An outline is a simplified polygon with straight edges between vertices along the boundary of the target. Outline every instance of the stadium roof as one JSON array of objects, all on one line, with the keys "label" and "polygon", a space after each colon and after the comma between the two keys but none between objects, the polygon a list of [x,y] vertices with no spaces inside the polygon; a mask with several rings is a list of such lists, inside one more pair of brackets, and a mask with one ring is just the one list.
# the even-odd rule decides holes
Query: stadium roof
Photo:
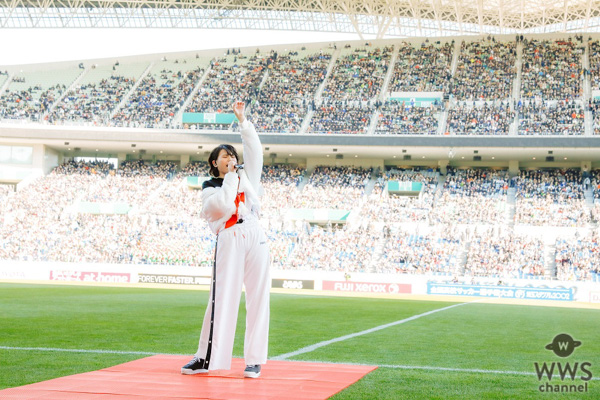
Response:
[{"label": "stadium roof", "polygon": [[253,29],[358,33],[361,38],[425,37],[476,34],[543,33],[560,32],[598,32],[600,25],[600,0],[351,0],[124,0],[120,1],[54,0],[0,0],[0,28],[176,28]]}]

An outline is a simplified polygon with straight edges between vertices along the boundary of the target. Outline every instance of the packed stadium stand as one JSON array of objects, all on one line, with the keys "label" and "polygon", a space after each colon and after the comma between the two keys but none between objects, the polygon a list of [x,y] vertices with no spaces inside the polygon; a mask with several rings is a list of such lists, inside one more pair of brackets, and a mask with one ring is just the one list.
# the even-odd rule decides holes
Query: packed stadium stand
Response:
[{"label": "packed stadium stand", "polygon": [[310,109],[314,109],[314,98],[319,85],[324,82],[329,62],[331,58],[331,52],[321,51],[317,53],[310,53],[305,50],[300,51],[290,51],[286,54],[279,54],[274,51],[270,54],[267,63],[267,77],[265,82],[261,87],[254,108],[255,122],[257,129],[263,132],[272,132],[295,133],[299,132],[303,121]]},{"label": "packed stadium stand", "polygon": [[571,38],[566,40],[538,40],[534,39],[526,41],[523,51],[522,87],[521,92],[522,97],[529,98],[537,97],[543,100],[576,100],[582,95],[582,58],[585,51],[581,41],[571,40]]},{"label": "packed stadium stand", "polygon": [[237,124],[231,119],[216,120],[205,114],[220,114],[226,111],[233,96],[250,103],[250,115],[261,132],[281,133],[348,134],[552,135],[592,135],[598,131],[594,90],[598,90],[598,40],[589,40],[579,36],[557,39],[500,37],[488,36],[480,38],[439,41],[424,39],[420,42],[390,41],[377,44],[366,42],[306,48],[299,45],[285,50],[259,49],[255,51],[230,49],[224,54],[215,56],[208,53],[181,55],[172,59],[163,56],[146,62],[118,61],[106,64],[75,65],[57,70],[32,70],[0,76],[0,87],[4,88],[0,98],[0,121],[26,121],[57,125],[65,124],[164,129],[185,128],[212,130],[233,130]]},{"label": "packed stadium stand", "polygon": [[452,55],[454,47],[454,41],[450,42],[432,42],[426,40],[418,46],[411,43],[404,42],[399,45],[397,60],[394,66],[393,75],[390,85],[390,91],[395,92],[448,92],[451,75],[451,69]]},{"label": "packed stadium stand", "polygon": [[[220,113],[231,108],[232,97],[249,103],[256,98],[265,75],[267,64],[267,59],[259,54],[248,56],[237,54],[229,54],[210,61],[208,74],[186,108],[186,112],[201,113]],[[227,124],[212,124],[211,129],[228,129]]]},{"label": "packed stadium stand", "polygon": [[[595,234],[587,238],[571,235],[564,227],[585,227],[598,222],[584,203],[583,176],[578,170],[523,171],[520,176],[510,178],[506,171],[486,169],[449,169],[444,176],[438,170],[415,168],[382,171],[358,168],[321,166],[310,172],[294,165],[266,165],[264,169],[264,223],[272,248],[273,265],[281,269],[315,271],[364,272],[505,278],[537,278],[583,280],[599,280],[599,263],[595,258],[597,243]],[[11,260],[120,263],[201,266],[211,261],[214,238],[201,216],[201,191],[189,185],[188,178],[208,176],[206,163],[191,163],[182,168],[171,162],[146,162],[140,160],[123,162],[118,168],[104,162],[68,161],[16,193],[0,185],[0,258]],[[348,217],[316,222],[309,219],[289,217],[289,213],[310,208],[330,211],[343,209],[349,212]],[[553,229],[554,236],[527,236],[516,232],[516,226],[540,226]],[[408,196],[389,189],[397,182],[421,183],[419,190]],[[517,190],[514,216],[510,216],[507,198],[511,186]]]},{"label": "packed stadium stand", "polygon": [[442,104],[437,104],[426,107],[414,107],[397,100],[387,100],[382,106],[378,108],[379,117],[377,126],[375,132],[377,134],[426,134],[433,135],[438,131],[439,119],[442,112]]},{"label": "packed stadium stand", "polygon": [[[593,138],[600,130],[600,41],[580,37],[524,38],[486,36],[472,39],[359,42],[270,49],[231,49],[220,52],[163,56],[142,62],[81,63],[68,68],[0,73],[0,125],[9,131],[14,126],[60,129],[81,129],[80,135],[102,129],[94,139],[100,148],[107,136],[159,137],[161,153],[147,154],[132,144],[126,155],[104,154],[97,159],[119,158],[119,164],[79,159],[66,138],[51,172],[13,188],[0,184],[0,259],[9,260],[201,266],[210,264],[215,240],[202,216],[201,182],[208,176],[206,143],[230,140],[239,129],[230,111],[232,98],[246,101],[248,116],[262,136],[317,151],[328,137],[343,145],[356,138],[371,140],[483,139],[485,144],[497,139],[542,140],[531,151],[543,151],[548,164],[517,165],[512,158],[483,165],[476,149],[471,159],[454,159],[453,148],[436,158],[429,156],[434,143],[425,141],[421,164],[397,148],[400,159],[384,158],[358,144],[355,158],[367,153],[375,162],[352,162],[347,154],[320,154],[313,159],[273,154],[265,143],[262,220],[270,242],[272,266],[285,270],[433,275],[451,278],[460,277],[551,279],[600,281],[600,262],[596,260],[600,196],[600,165],[550,164],[555,161],[544,140]],[[184,156],[167,147],[183,137],[195,148]],[[15,155],[0,153],[0,160],[16,160]],[[0,173],[1,183],[16,183]],[[585,155],[585,160],[598,161],[595,155]]]},{"label": "packed stadium stand", "polygon": [[515,117],[515,112],[510,110],[510,106],[506,102],[495,105],[489,105],[485,103],[481,105],[469,104],[465,101],[458,104],[454,108],[449,111],[448,119],[447,132],[459,135],[507,135],[510,130],[510,126],[513,122]]},{"label": "packed stadium stand", "polygon": [[516,74],[516,43],[512,41],[503,43],[492,38],[479,41],[466,42],[462,41],[457,70],[453,77],[451,91],[458,100],[485,100],[506,99],[511,97],[513,84]]}]

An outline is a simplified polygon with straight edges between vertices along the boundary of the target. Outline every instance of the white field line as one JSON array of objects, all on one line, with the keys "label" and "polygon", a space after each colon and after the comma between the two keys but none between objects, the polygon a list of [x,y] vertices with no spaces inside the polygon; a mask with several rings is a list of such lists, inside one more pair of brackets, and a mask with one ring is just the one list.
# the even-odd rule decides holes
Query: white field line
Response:
[{"label": "white field line", "polygon": [[362,331],[321,342],[305,347],[295,351],[279,355],[272,358],[274,360],[285,360],[291,357],[311,352],[317,349],[328,345],[371,333],[404,323],[439,312],[467,304],[471,303],[473,302],[468,302],[464,303],[456,304],[442,308],[433,310],[420,314],[409,317],[405,319],[382,325]]},{"label": "white field line", "polygon": [[[466,373],[488,374],[497,375],[516,375],[535,376],[536,372],[503,370],[490,370],[480,369],[458,368],[427,366],[401,365],[377,364],[350,363],[346,362],[326,362],[319,360],[301,360],[304,362],[334,364],[346,365],[369,366],[381,368],[401,369],[410,370],[439,371]],[[32,347],[20,347],[0,346],[0,350],[34,351],[45,352],[64,352],[87,353],[116,354],[149,355],[173,355],[180,356],[184,354],[175,354],[135,351],[104,350],[82,349],[75,349]],[[592,377],[594,381],[600,380],[600,377]]]},{"label": "white field line", "polygon": [[175,355],[173,354],[169,354],[150,352],[130,351],[108,350],[82,349],[53,348],[37,347],[18,347],[0,346],[0,350],[11,350],[30,351],[53,352],[63,352],[86,353],[115,354],[147,355]]},{"label": "white field line", "polygon": [[[381,368],[401,369],[410,370],[441,371],[465,373],[491,374],[496,375],[514,375],[537,376],[537,372],[504,370],[492,370],[468,368],[439,367],[435,366],[425,366],[403,365],[375,364],[369,364],[345,362],[332,362],[317,360],[319,361],[306,360],[302,360],[302,362],[335,364],[363,366],[371,366]],[[567,383],[567,380],[564,382],[556,380],[550,383],[558,383],[562,384]],[[592,377],[590,380],[599,381],[600,377]]]}]

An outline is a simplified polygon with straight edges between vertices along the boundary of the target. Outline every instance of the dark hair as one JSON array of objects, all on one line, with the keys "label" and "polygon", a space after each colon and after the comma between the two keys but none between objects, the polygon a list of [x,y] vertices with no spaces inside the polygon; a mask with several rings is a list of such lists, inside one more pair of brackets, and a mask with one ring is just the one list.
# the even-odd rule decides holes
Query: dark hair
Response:
[{"label": "dark hair", "polygon": [[219,177],[220,174],[217,166],[213,165],[213,162],[216,161],[221,151],[221,150],[225,150],[230,156],[234,156],[239,163],[240,160],[236,150],[232,145],[226,144],[221,144],[212,150],[211,154],[209,156],[208,161],[210,170],[210,174],[215,177]]}]

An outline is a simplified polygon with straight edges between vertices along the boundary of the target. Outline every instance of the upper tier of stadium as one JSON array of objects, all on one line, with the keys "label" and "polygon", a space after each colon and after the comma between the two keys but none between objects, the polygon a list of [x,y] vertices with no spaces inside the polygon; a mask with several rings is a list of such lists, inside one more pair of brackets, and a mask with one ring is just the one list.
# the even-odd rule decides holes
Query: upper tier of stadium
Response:
[{"label": "upper tier of stadium", "polygon": [[88,60],[57,64],[20,66],[6,69],[0,73],[0,122],[52,126],[143,128],[157,130],[190,129],[203,132],[235,130],[236,122],[229,109],[232,99],[240,98],[248,102],[248,112],[259,132],[284,135],[325,134],[365,135],[463,136],[482,135],[505,136],[593,136],[600,133],[600,114],[596,103],[600,96],[600,40],[594,36],[562,35],[486,37],[392,40],[251,48],[135,57],[118,60]]}]

